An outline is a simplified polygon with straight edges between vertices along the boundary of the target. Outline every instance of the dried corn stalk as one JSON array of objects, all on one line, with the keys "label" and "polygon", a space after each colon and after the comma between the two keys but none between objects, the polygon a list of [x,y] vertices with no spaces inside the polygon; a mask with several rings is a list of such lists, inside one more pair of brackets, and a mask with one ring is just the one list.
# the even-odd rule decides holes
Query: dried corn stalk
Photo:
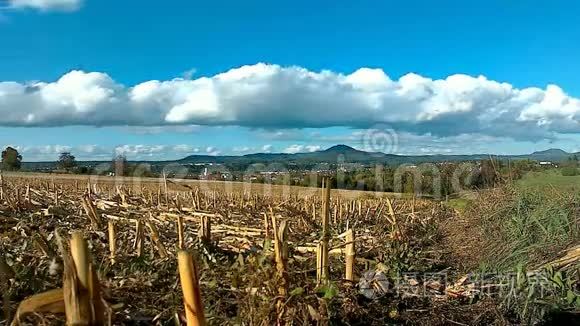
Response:
[{"label": "dried corn stalk", "polygon": [[165,258],[169,255],[168,254],[164,246],[159,237],[159,234],[157,229],[155,225],[150,221],[146,221],[146,223],[151,233],[151,238],[155,245],[161,258]]},{"label": "dried corn stalk", "polygon": [[355,254],[355,244],[354,233],[352,229],[349,229],[346,233],[345,237],[346,241],[345,250],[346,248],[345,258],[346,264],[345,279],[351,282],[355,281],[354,280],[354,276]]},{"label": "dried corn stalk", "polygon": [[45,312],[57,314],[65,312],[63,289],[58,288],[41,293],[27,298],[20,303],[16,312],[16,315],[11,324],[12,326],[20,325],[20,321],[25,315]]},{"label": "dried corn stalk", "polygon": [[330,203],[330,183],[329,179],[325,178],[324,181],[323,195],[322,214],[322,236],[318,244],[317,249],[317,283],[319,284],[325,282],[329,280],[329,217],[330,209],[329,211]]},{"label": "dried corn stalk", "polygon": [[109,247],[111,263],[113,264],[115,263],[116,251],[116,226],[114,222],[115,221],[109,220],[108,223],[108,233]]},{"label": "dried corn stalk", "polygon": [[136,228],[135,226],[136,232],[134,245],[134,249],[135,251],[137,256],[139,257],[142,255],[143,251],[143,225],[140,219],[137,219],[135,223],[136,223]]},{"label": "dried corn stalk", "polygon": [[178,263],[180,279],[183,293],[186,317],[188,326],[202,326],[206,325],[204,312],[198,280],[196,265],[191,255],[185,251],[178,251]]},{"label": "dried corn stalk", "polygon": [[[103,325],[110,324],[110,318],[106,319],[106,304],[102,296],[97,274],[90,260],[87,244],[81,233],[74,232],[70,242],[70,252],[66,251],[62,242],[58,242],[63,255],[64,272],[63,279],[63,288],[51,290],[31,296],[20,303],[12,325],[19,325],[22,317],[27,314],[44,312],[57,313],[65,313],[67,325]],[[61,237],[57,234],[57,240]]]},{"label": "dried corn stalk", "polygon": [[100,223],[100,219],[97,212],[96,208],[91,200],[89,195],[84,195],[82,198],[82,204],[84,209],[90,220],[93,227],[95,228],[99,228]]},{"label": "dried corn stalk", "polygon": [[176,221],[177,219],[177,223],[178,243],[178,249],[184,249],[184,232],[183,217],[180,215],[178,215]]},{"label": "dried corn stalk", "polygon": [[209,216],[204,215],[202,216],[201,217],[201,223],[198,235],[202,242],[210,242],[211,240],[211,221]]}]

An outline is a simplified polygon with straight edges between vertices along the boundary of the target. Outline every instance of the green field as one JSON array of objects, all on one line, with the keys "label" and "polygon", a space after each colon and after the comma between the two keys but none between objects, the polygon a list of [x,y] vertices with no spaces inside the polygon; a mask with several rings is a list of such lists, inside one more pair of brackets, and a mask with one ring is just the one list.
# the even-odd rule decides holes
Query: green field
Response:
[{"label": "green field", "polygon": [[562,190],[580,190],[580,175],[576,176],[564,176],[559,172],[561,171],[553,169],[555,170],[551,170],[543,172],[530,172],[524,176],[521,180],[517,181],[516,185],[523,187],[530,188],[542,188],[546,187],[550,188],[553,187]]},{"label": "green field", "polygon": [[[567,193],[580,192],[580,175],[574,176],[563,176],[558,168],[540,172],[528,172],[522,179],[515,181],[515,188],[523,191],[528,190],[537,190],[548,191],[555,190],[562,191]],[[450,199],[446,204],[461,213],[465,212],[474,199],[473,196],[468,196],[469,192],[467,192],[458,198]]]}]

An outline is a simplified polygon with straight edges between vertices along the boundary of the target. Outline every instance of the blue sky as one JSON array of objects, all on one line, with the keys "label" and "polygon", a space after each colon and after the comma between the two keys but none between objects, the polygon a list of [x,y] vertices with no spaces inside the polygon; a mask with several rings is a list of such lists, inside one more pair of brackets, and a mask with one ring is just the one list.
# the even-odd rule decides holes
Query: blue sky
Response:
[{"label": "blue sky", "polygon": [[311,151],[341,143],[364,149],[406,154],[457,153],[523,153],[555,147],[577,152],[580,129],[580,62],[578,58],[580,27],[576,16],[580,5],[572,1],[250,1],[172,1],[170,5],[157,1],[61,0],[3,0],[0,8],[0,145],[18,145],[27,160],[53,160],[59,151],[69,149],[80,158],[109,158],[118,150],[135,159],[171,159],[194,153],[231,154],[265,151]]}]

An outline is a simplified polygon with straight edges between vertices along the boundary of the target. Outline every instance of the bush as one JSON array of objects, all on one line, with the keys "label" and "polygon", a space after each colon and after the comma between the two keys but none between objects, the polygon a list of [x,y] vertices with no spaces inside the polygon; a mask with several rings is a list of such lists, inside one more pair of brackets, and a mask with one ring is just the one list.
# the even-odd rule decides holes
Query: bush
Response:
[{"label": "bush", "polygon": [[564,176],[575,176],[579,174],[578,171],[578,169],[574,167],[565,167],[561,169],[561,174]]},{"label": "bush", "polygon": [[21,166],[22,157],[17,150],[11,147],[7,147],[3,152],[2,150],[2,168],[9,171],[13,171],[20,170]]}]

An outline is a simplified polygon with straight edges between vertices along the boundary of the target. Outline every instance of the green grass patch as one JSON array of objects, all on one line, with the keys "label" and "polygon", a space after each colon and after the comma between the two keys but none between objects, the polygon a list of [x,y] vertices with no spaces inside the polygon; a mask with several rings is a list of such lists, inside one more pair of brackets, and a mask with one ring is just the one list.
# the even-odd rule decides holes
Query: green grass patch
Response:
[{"label": "green grass patch", "polygon": [[515,185],[520,188],[528,188],[543,189],[547,188],[551,189],[554,188],[565,191],[580,191],[580,175],[562,175],[562,171],[558,169],[547,170],[549,171],[537,172],[529,172],[521,179]]},{"label": "green grass patch", "polygon": [[467,209],[470,204],[471,201],[469,199],[459,198],[453,198],[455,199],[450,199],[447,203],[448,206],[456,210],[460,213],[463,214]]}]

